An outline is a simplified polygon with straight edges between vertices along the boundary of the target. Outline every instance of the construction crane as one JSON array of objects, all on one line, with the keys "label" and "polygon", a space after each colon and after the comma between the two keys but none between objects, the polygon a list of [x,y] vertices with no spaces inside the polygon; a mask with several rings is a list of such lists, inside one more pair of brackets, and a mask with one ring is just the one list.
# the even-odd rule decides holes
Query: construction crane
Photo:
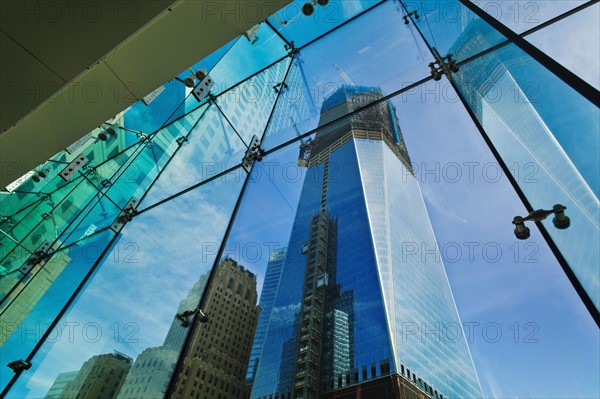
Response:
[{"label": "construction crane", "polygon": [[354,82],[350,79],[350,78],[340,67],[335,64],[332,64],[332,65],[337,71],[347,84],[352,85],[350,86],[355,86]]}]

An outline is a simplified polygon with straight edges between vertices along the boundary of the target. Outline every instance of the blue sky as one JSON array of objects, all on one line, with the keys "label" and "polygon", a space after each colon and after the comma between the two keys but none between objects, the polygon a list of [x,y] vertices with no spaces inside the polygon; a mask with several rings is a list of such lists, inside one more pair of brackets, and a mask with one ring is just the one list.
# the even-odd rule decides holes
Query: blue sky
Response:
[{"label": "blue sky", "polygon": [[[462,320],[474,327],[470,349],[486,397],[506,398],[595,397],[600,396],[600,335],[538,231],[534,227],[529,241],[516,241],[512,232],[512,217],[527,213],[504,176],[496,177],[498,166],[446,79],[392,99],[412,161],[419,167],[416,173],[446,265],[448,276]],[[123,235],[87,288],[62,321],[98,324],[103,333],[97,343],[85,338],[78,329],[73,343],[64,338],[42,347],[32,370],[22,376],[12,393],[19,398],[29,389],[32,396],[43,396],[59,372],[77,370],[89,357],[117,349],[133,357],[147,347],[161,345],[179,301],[200,275],[208,271],[239,192],[242,174],[238,173],[204,186],[138,217],[124,229]],[[331,64],[337,64],[357,85],[380,86],[388,93],[428,75],[428,50],[403,23],[392,1],[302,51],[306,76],[318,99],[345,81]],[[261,286],[269,249],[287,243],[306,169],[293,168],[299,150],[296,143],[266,158],[254,172],[225,251],[257,274]],[[574,20],[561,22],[561,26],[548,28],[555,39],[535,38],[538,44],[559,59],[569,60],[573,69],[597,87],[598,58],[589,55],[598,51],[597,5]],[[263,38],[261,56],[237,70],[234,57],[225,59],[220,73],[228,84],[280,54],[281,48],[269,52],[269,46],[281,45],[275,37]],[[299,43],[333,25],[316,24],[288,13],[289,35]],[[539,22],[565,11],[571,2],[537,2]],[[180,182],[186,180],[185,163],[194,161],[192,157],[176,159],[163,179]],[[552,45],[558,36],[571,44],[584,36],[590,41],[588,52],[578,46]],[[344,9],[334,2],[345,17],[360,11],[361,5],[352,1]],[[508,7],[504,5],[503,21],[519,21]],[[314,126],[317,119],[298,125],[307,130]],[[517,30],[528,25],[523,21],[511,24]],[[111,326],[120,326],[117,339]],[[206,64],[208,68],[217,61],[215,56]],[[529,11],[523,1],[519,12]]]}]

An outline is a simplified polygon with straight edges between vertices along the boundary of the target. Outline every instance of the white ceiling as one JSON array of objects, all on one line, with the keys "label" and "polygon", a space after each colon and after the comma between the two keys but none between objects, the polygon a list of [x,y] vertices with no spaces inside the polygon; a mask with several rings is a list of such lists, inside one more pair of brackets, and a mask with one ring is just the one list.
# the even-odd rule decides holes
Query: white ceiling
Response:
[{"label": "white ceiling", "polygon": [[124,84],[135,84],[134,98],[140,99],[187,68],[268,17],[292,0],[273,0],[252,3],[252,12],[244,12],[249,2],[242,0],[203,1],[193,0],[93,1],[28,1],[3,2],[0,14],[0,76],[2,97],[0,112],[0,188],[8,184],[54,155],[111,117],[131,105],[131,93]]}]

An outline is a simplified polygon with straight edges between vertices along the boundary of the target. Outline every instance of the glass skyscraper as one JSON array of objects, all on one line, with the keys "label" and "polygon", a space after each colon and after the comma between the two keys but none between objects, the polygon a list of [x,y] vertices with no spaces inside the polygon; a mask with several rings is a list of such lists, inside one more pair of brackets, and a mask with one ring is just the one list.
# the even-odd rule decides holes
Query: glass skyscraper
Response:
[{"label": "glass skyscraper", "polygon": [[270,254],[260,299],[260,313],[257,325],[257,330],[255,335],[250,358],[247,376],[247,384],[252,385],[264,343],[273,305],[279,284],[283,265],[285,261],[287,252],[287,245],[281,248],[273,250]]},{"label": "glass skyscraper", "polygon": [[345,85],[328,97],[322,106],[318,132],[310,144],[307,176],[303,186],[268,326],[253,385],[252,398],[284,397],[303,398],[332,397],[323,395],[353,386],[358,390],[365,382],[391,376],[401,377],[434,397],[481,397],[481,391],[420,190],[412,170],[393,104],[383,101],[338,123],[328,123],[341,115],[348,114],[383,97],[383,92],[376,88]]}]

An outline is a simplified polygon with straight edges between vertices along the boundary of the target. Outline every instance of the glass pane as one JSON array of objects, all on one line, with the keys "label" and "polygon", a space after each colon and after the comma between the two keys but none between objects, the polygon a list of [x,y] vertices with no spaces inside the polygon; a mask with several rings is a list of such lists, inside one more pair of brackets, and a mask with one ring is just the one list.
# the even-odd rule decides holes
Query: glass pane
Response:
[{"label": "glass pane", "polygon": [[216,103],[243,140],[245,144],[249,146],[253,136],[262,137],[279,93],[284,90],[282,86],[292,58],[288,57],[257,75],[217,98]]},{"label": "glass pane", "polygon": [[579,76],[597,89],[600,89],[600,27],[597,22],[600,18],[600,5],[596,4],[526,37],[527,40]]},{"label": "glass pane", "polygon": [[517,33],[521,33],[585,3],[587,0],[563,0],[559,1],[553,0],[541,0],[533,1],[525,0],[503,1],[496,1],[484,0],[476,2],[477,5],[489,14]]},{"label": "glass pane", "polygon": [[176,77],[183,82],[186,78],[191,76],[191,71],[195,72],[202,69],[206,69],[209,73],[220,60],[235,44],[241,38],[236,38],[220,48],[211,54],[207,57],[201,60]]},{"label": "glass pane", "polygon": [[[45,263],[38,264],[24,277],[20,271],[0,279],[3,291],[9,286],[9,295],[2,301],[0,309],[2,320],[2,334],[1,347],[3,363],[8,363],[14,360],[26,359],[30,353],[62,309],[84,277],[91,269],[114,235],[110,230],[96,235],[91,239],[57,252]],[[0,369],[0,388],[4,388],[15,373],[4,365]],[[56,328],[61,332],[69,333],[69,326],[64,324]],[[61,340],[55,332],[48,337],[48,341]],[[64,341],[71,345],[69,338]]]},{"label": "glass pane", "polygon": [[330,0],[326,6],[313,5],[313,14],[308,16],[303,13],[303,5],[312,3],[306,0],[296,0],[274,14],[274,16],[269,17],[269,22],[289,41],[293,41],[296,47],[300,47],[335,28],[346,21],[381,2],[377,0]]},{"label": "glass pane", "polygon": [[[36,192],[26,193],[0,191],[0,228],[6,223],[10,224],[8,219],[12,217],[12,216],[25,210],[25,208],[30,207],[40,199]],[[21,216],[17,216],[18,219]]]},{"label": "glass pane", "polygon": [[[532,230],[531,240],[519,241],[513,234],[512,217],[526,211],[449,83],[445,81],[430,82],[420,91],[444,93],[440,102],[430,95],[424,100],[419,93],[409,93],[393,98],[411,159],[414,175],[422,191],[440,252],[460,315],[465,337],[468,341],[485,398],[530,398],[595,397],[600,389],[600,384],[596,376],[600,371],[600,359],[596,355],[600,349],[600,333],[543,238]],[[422,341],[453,341],[456,337],[449,323],[431,327],[430,311],[422,310],[417,317],[427,323],[414,328],[405,325],[405,331],[416,331],[405,339],[406,345],[418,347]],[[435,258],[434,246],[420,240],[407,240],[402,243],[406,259],[430,260]],[[534,178],[541,179],[541,172],[533,173],[529,164],[520,162],[511,166],[520,173],[517,179],[520,184]],[[403,219],[410,218],[413,212],[404,201],[397,201],[390,213],[400,212]],[[401,177],[402,186],[413,177],[407,174]],[[570,370],[572,378],[564,379],[564,370]],[[401,308],[414,309],[417,303]],[[418,352],[409,355],[427,358]],[[397,178],[390,186],[391,191],[398,182]]]},{"label": "glass pane", "polygon": [[[53,339],[48,339],[33,359],[33,367],[22,376],[8,394],[7,398],[44,397],[56,379],[69,377],[65,373],[73,372],[70,378],[74,381],[62,393],[80,397],[88,396],[94,387],[84,383],[89,374],[100,381],[107,397],[132,397],[132,392],[139,388],[139,379],[144,378],[146,391],[137,395],[149,398],[162,397],[188,330],[181,325],[175,315],[195,308],[202,293],[245,178],[244,174],[231,174],[223,181],[213,181],[158,208],[136,217],[126,226],[105,257],[92,278],[50,335]],[[68,325],[72,326],[72,339],[67,339]],[[89,373],[95,364],[99,367]]]},{"label": "glass pane", "polygon": [[454,78],[484,128],[530,202],[534,209],[551,209],[557,203],[567,207],[567,214],[571,221],[571,227],[562,231],[551,224],[552,216],[544,222],[550,234],[596,306],[600,308],[600,265],[597,261],[600,255],[599,204],[600,170],[599,157],[590,155],[590,151],[600,148],[600,111],[594,106],[515,46],[510,45],[465,65]]},{"label": "glass pane", "polygon": [[144,199],[144,208],[205,180],[229,168],[241,163],[246,149],[245,145],[223,115],[214,104],[206,105],[174,123],[165,129],[180,141],[167,169],[161,174]]},{"label": "glass pane", "polygon": [[[432,1],[409,2],[405,3],[409,12],[417,11],[418,19],[413,14],[412,19],[431,47],[436,48],[442,57],[451,54],[454,60],[461,61],[506,40],[504,36],[492,29],[482,20],[456,0]],[[451,48],[459,37],[464,38],[473,38],[469,46],[464,48],[460,54],[455,53]],[[410,22],[409,29],[413,30],[414,26]]]},{"label": "glass pane", "polygon": [[402,15],[393,2],[387,2],[302,50],[294,60],[286,81],[287,86],[277,104],[275,112],[269,125],[264,143],[266,149],[272,148],[311,130],[318,126],[321,111],[330,108],[328,121],[340,117],[361,105],[365,102],[345,108],[336,105],[334,97],[327,102],[324,100],[339,88],[345,85],[351,86],[355,85],[381,87],[386,94],[391,93],[428,76],[430,57],[424,43],[410,32],[402,22]]},{"label": "glass pane", "polygon": [[[189,94],[189,90],[180,82],[175,80],[171,80],[155,90],[163,90],[160,92],[156,92],[156,96],[151,102],[149,96],[147,100],[148,104],[143,101],[138,101],[126,110],[122,112],[122,117],[118,120],[117,124],[122,127],[129,130],[149,134],[153,133],[163,126]],[[137,93],[138,96],[144,96],[151,95],[151,93]]]},{"label": "glass pane", "polygon": [[[285,44],[281,38],[265,24],[260,24],[253,40],[242,37],[227,51],[210,72],[210,76],[215,84],[211,91],[212,96],[217,96],[287,55],[287,50],[284,48]],[[167,123],[171,123],[180,115],[184,115],[199,107],[199,103],[193,95],[188,95],[184,102],[177,110]],[[208,96],[202,103],[208,101]]]},{"label": "glass pane", "polygon": [[[20,248],[25,249],[32,253],[45,241],[54,242],[74,218],[91,203],[97,200],[98,189],[83,176],[57,192],[54,196],[50,195],[25,218],[7,233],[21,244]],[[13,267],[23,260],[22,256],[18,256],[15,260],[10,261]],[[11,239],[5,236],[0,239],[0,243]]]},{"label": "glass pane", "polygon": [[[80,177],[82,172],[101,167],[104,173],[116,170],[126,159],[127,152],[132,150],[142,141],[142,136],[120,128],[116,125],[103,124],[103,126],[95,129],[77,142],[72,144],[69,148],[61,152],[43,165],[35,169],[34,173],[21,184],[17,188],[14,193],[23,198],[24,202],[20,205],[14,204],[11,208],[17,206],[24,207],[32,203],[31,198],[20,193],[29,193],[43,195],[50,194],[63,187],[68,186],[73,179]],[[66,181],[59,174],[81,155],[87,157],[87,162],[70,180]]]}]

